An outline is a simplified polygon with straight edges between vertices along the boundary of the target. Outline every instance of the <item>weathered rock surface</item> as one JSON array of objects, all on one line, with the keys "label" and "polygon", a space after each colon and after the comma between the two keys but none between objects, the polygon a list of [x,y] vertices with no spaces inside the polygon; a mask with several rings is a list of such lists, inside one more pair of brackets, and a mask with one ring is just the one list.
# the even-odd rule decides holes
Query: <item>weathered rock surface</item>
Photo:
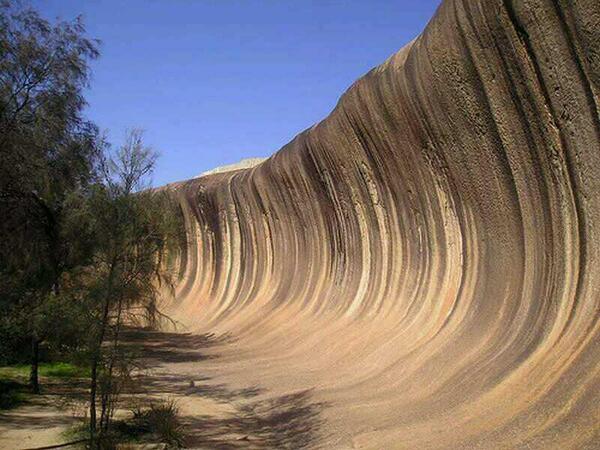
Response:
[{"label": "weathered rock surface", "polygon": [[232,334],[236,339],[203,367],[230,383],[256,384],[281,393],[310,389],[315,400],[326,403],[324,437],[327,448],[478,448],[583,449],[600,448],[600,4],[596,0],[445,0],[422,35],[358,81],[344,95],[329,117],[301,134],[267,160],[252,168],[221,173],[172,185],[184,206],[190,240],[189,250],[181,257],[180,280],[170,312],[193,329]]}]

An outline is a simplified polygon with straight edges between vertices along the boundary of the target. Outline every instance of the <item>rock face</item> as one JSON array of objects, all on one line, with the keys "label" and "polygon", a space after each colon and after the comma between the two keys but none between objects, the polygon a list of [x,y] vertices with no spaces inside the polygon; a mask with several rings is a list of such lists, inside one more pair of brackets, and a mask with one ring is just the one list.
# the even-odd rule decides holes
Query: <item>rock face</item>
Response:
[{"label": "rock face", "polygon": [[325,120],[302,133],[267,160],[252,168],[211,175],[172,186],[182,203],[190,238],[189,248],[180,258],[180,279],[170,312],[193,329],[232,334],[237,339],[206,365],[228,383],[257,384],[279,394],[311,389],[313,397],[325,405],[323,437],[326,448],[540,448],[600,448],[600,3],[596,0],[445,0],[422,35],[355,83]]}]

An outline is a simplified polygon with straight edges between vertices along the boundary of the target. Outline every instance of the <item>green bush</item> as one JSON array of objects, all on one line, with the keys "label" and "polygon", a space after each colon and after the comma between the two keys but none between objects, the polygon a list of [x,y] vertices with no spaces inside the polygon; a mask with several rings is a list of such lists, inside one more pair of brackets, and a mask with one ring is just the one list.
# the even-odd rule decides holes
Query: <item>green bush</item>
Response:
[{"label": "green bush", "polygon": [[122,436],[122,440],[127,441],[147,441],[158,442],[167,444],[171,448],[182,448],[184,445],[184,437],[183,426],[180,420],[179,409],[175,401],[171,400],[154,402],[148,408],[140,408],[133,411],[133,418],[129,421],[120,421],[114,423],[113,431],[118,435]]}]

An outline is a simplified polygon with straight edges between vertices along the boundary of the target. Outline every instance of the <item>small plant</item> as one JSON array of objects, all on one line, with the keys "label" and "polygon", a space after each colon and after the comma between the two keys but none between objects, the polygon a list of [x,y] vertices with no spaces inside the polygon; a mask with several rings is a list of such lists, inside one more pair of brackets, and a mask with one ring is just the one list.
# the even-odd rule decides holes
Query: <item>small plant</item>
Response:
[{"label": "small plant", "polygon": [[183,426],[180,420],[179,408],[174,400],[152,402],[149,407],[143,408],[138,408],[133,411],[133,418],[129,421],[123,421],[115,422],[113,428],[114,433],[120,436],[121,440],[146,441],[158,442],[166,444],[171,448],[182,448],[184,445],[184,437]]},{"label": "small plant", "polygon": [[176,448],[182,448],[184,439],[183,430],[179,415],[179,408],[174,400],[168,400],[151,404],[149,408],[141,411],[139,410],[134,412],[134,423],[154,435],[158,440]]},{"label": "small plant", "polygon": [[72,441],[80,439],[87,437],[87,428],[86,424],[83,420],[82,422],[76,424],[68,428],[61,433],[62,438],[68,441]]}]

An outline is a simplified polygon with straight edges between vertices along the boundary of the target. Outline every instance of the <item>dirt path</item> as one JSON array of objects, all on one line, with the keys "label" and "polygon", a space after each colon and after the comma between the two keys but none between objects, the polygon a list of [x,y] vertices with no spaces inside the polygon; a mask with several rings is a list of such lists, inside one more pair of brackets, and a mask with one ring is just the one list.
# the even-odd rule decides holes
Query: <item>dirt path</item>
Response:
[{"label": "dirt path", "polygon": [[82,380],[59,380],[42,378],[42,395],[28,398],[26,403],[12,410],[0,412],[0,449],[14,450],[46,446],[65,442],[64,432],[77,423],[77,416],[80,412],[80,405],[79,400],[83,395],[85,387]]},{"label": "dirt path", "polygon": [[321,440],[320,432],[323,424],[320,414],[325,405],[313,401],[310,391],[295,392],[287,395],[274,396],[259,386],[238,387],[221,383],[213,368],[219,365],[220,352],[231,346],[235,346],[235,341],[230,337],[217,337],[210,334],[198,335],[178,333],[148,332],[136,331],[128,337],[129,342],[143,344],[144,360],[147,366],[147,374],[140,379],[140,387],[147,395],[174,398],[180,406],[187,435],[186,443],[189,448],[216,449],[297,449],[318,447]]},{"label": "dirt path", "polygon": [[[132,351],[139,352],[143,367],[142,374],[137,378],[136,389],[123,398],[123,410],[134,404],[160,398],[177,400],[185,427],[187,448],[214,449],[296,449],[317,447],[320,440],[319,431],[322,424],[320,413],[324,405],[312,402],[311,393],[307,391],[274,397],[259,386],[239,388],[220,383],[216,375],[207,375],[205,369],[208,363],[213,367],[223,346],[232,344],[231,338],[218,338],[210,334],[200,335],[133,330],[127,333],[126,342]],[[0,415],[0,449],[20,449],[45,446],[66,442],[63,432],[77,423],[76,417],[82,415],[85,386],[81,383],[51,383],[45,382],[45,394],[22,406]]]}]

